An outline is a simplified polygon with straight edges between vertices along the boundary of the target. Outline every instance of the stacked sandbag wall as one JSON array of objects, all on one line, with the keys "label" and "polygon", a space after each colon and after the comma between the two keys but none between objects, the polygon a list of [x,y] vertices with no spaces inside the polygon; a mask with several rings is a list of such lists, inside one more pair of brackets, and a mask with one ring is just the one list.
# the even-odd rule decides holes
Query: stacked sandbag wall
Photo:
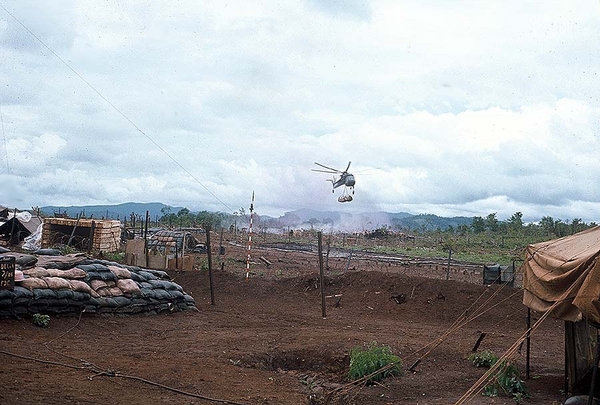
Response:
[{"label": "stacked sandbag wall", "polygon": [[182,311],[196,308],[194,299],[183,291],[182,287],[171,281],[166,272],[125,265],[102,260],[84,259],[69,269],[62,261],[44,261],[44,267],[33,265],[22,269],[24,280],[15,282],[14,290],[0,290],[0,317],[18,317],[37,313],[53,315],[75,315],[82,312],[97,314],[157,314],[164,311]]}]

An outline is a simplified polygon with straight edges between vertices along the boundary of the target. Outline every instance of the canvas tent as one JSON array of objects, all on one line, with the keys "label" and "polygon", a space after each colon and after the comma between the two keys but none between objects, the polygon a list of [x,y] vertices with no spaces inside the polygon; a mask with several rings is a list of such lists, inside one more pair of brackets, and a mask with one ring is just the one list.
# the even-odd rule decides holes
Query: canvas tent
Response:
[{"label": "canvas tent", "polygon": [[33,216],[26,211],[18,212],[16,216],[9,214],[10,218],[5,222],[0,225],[0,235],[4,238],[9,239],[11,243],[18,243],[36,231],[42,222],[41,217]]},{"label": "canvas tent", "polygon": [[565,393],[592,393],[596,396],[600,394],[600,379],[592,377],[594,369],[598,363],[598,339],[600,324],[600,227],[595,227],[576,234],[561,238],[529,245],[523,265],[523,303],[531,309],[540,312],[550,311],[551,316],[565,321]]},{"label": "canvas tent", "polygon": [[551,316],[561,319],[574,322],[583,319],[600,324],[600,242],[600,226],[570,236],[529,245],[527,249],[523,268],[524,305],[536,311],[544,312],[551,309]]}]

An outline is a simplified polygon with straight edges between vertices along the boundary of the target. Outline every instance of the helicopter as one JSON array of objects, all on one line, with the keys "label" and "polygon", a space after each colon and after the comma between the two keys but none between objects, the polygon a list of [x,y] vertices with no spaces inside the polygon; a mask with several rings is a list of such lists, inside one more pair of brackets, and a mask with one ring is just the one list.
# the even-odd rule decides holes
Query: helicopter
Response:
[{"label": "helicopter", "polygon": [[[316,165],[321,167],[323,169],[312,169],[312,171],[333,174],[333,179],[326,179],[332,183],[332,193],[334,193],[337,187],[344,186],[344,190],[342,194],[338,199],[338,202],[349,202],[353,200],[353,197],[347,192],[348,187],[354,195],[355,176],[348,172],[351,162],[349,162],[345,170],[343,171],[326,166],[316,162],[314,162]],[[337,179],[335,175],[340,175]]]}]

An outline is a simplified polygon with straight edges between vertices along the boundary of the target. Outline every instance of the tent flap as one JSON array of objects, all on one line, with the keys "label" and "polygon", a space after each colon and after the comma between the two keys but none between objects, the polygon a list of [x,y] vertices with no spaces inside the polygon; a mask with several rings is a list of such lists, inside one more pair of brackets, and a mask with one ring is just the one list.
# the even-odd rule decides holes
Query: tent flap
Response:
[{"label": "tent flap", "polygon": [[600,227],[595,227],[582,232],[562,238],[527,246],[525,262],[522,267],[524,276],[523,281],[524,292],[523,304],[536,311],[544,312],[552,309],[552,316],[568,321],[575,321],[585,318],[600,323],[600,265],[597,260],[600,255]]}]

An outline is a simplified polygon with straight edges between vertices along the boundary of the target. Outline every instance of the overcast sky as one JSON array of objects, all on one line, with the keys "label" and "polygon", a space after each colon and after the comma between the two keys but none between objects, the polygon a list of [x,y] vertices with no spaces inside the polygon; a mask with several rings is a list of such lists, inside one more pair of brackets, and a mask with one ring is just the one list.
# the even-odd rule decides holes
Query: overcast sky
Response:
[{"label": "overcast sky", "polygon": [[[600,41],[600,2],[594,1],[329,1],[82,1],[0,0],[0,168],[1,204],[28,210],[31,206],[113,204],[128,202],[158,202],[200,210],[231,212],[248,207],[254,190],[256,213],[277,216],[300,207],[356,213],[368,211],[427,213],[443,216],[484,216],[493,212],[503,221],[519,210],[526,221],[538,221],[542,216],[600,222]],[[356,183],[353,203],[338,203],[341,188],[332,193],[328,175],[311,171],[317,162],[344,170],[350,160]]]}]

